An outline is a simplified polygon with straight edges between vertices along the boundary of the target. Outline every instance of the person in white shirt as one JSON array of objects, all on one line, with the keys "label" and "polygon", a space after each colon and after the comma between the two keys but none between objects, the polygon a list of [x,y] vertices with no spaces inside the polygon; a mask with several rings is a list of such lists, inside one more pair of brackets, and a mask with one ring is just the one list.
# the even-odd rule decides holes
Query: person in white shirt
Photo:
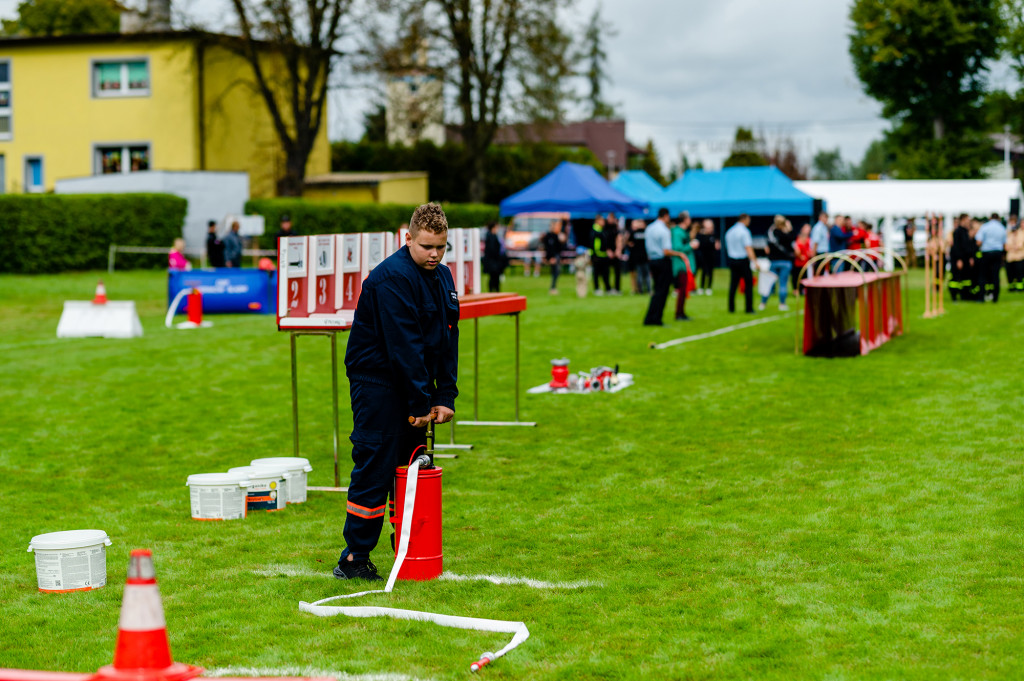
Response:
[{"label": "person in white shirt", "polygon": [[735,312],[735,295],[741,280],[744,284],[745,306],[746,313],[754,313],[753,300],[753,281],[752,272],[756,267],[756,258],[752,245],[752,236],[749,229],[750,217],[745,213],[740,215],[736,223],[725,232],[725,242],[727,262],[730,271],[730,282],[728,300],[728,309],[730,313]]},{"label": "person in white shirt", "polygon": [[814,255],[819,255],[829,251],[829,231],[828,218],[827,213],[823,212],[818,215],[818,220],[812,228],[810,238],[815,247]]}]

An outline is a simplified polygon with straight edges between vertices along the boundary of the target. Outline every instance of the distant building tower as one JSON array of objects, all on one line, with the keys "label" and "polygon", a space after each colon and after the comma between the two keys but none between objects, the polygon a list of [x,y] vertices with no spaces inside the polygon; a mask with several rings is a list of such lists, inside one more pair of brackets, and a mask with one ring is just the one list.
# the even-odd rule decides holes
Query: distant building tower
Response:
[{"label": "distant building tower", "polygon": [[424,46],[418,51],[415,66],[391,73],[387,85],[386,122],[387,141],[389,145],[401,144],[410,147],[420,141],[430,141],[439,146],[445,143],[443,82],[427,69],[426,50]]}]

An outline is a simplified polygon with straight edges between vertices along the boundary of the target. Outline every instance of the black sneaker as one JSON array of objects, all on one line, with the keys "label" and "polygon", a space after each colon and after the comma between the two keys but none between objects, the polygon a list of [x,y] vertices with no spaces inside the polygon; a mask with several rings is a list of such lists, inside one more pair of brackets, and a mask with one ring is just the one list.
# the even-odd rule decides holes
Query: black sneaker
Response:
[{"label": "black sneaker", "polygon": [[372,562],[367,559],[366,561],[342,561],[333,569],[333,574],[336,579],[364,579],[370,581],[384,581],[384,578],[378,575],[376,566]]}]

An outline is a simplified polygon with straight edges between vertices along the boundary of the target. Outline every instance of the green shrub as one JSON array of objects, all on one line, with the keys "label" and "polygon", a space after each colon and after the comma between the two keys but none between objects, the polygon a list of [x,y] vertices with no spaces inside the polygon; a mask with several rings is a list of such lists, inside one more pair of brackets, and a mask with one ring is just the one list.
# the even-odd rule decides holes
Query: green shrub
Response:
[{"label": "green shrub", "polygon": [[[186,199],[166,194],[116,194],[60,195],[0,195],[0,236],[5,243],[5,257],[0,260],[0,272],[28,274],[54,273],[72,270],[102,269],[107,266],[109,246],[113,243],[126,245],[171,246],[173,239],[181,237],[187,206]],[[154,266],[166,266],[166,255],[158,258],[119,258],[118,265],[123,268],[146,262]]]},{"label": "green shrub", "polygon": [[[272,249],[276,247],[274,241],[281,215],[286,214],[292,218],[294,233],[298,235],[384,231],[395,231],[404,223],[408,223],[416,205],[328,202],[289,198],[273,199],[254,199],[247,202],[245,208],[247,214],[258,214],[264,216],[267,230],[261,239],[261,248]],[[478,227],[498,218],[498,206],[478,204],[446,204],[444,208],[450,228]]]}]

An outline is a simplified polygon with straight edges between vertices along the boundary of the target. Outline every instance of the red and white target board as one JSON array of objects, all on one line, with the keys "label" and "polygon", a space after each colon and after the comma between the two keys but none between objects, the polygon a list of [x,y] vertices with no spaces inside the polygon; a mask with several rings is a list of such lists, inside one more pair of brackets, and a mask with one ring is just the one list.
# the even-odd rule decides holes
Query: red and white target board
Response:
[{"label": "red and white target board", "polygon": [[[346,329],[351,326],[363,283],[374,267],[403,246],[406,229],[399,233],[377,232],[284,237],[279,240],[278,330]],[[480,229],[449,229],[449,246],[444,257],[445,264],[450,268],[460,297],[480,292]]]},{"label": "red and white target board", "polygon": [[[371,235],[371,241],[382,245],[394,237],[389,233],[368,234],[337,234],[302,236],[281,238],[279,246],[278,330],[346,329],[351,326],[362,283],[372,267],[368,266],[364,244]],[[375,265],[382,261],[380,256]]]}]

